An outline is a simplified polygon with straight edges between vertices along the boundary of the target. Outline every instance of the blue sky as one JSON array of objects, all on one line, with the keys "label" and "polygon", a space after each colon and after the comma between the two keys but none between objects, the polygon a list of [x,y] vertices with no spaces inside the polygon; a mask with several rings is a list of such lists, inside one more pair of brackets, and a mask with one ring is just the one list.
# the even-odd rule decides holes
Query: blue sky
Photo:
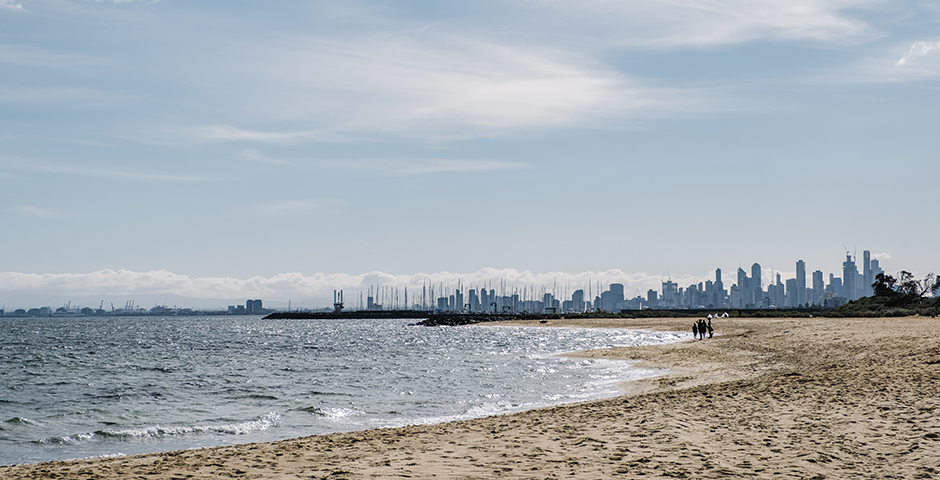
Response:
[{"label": "blue sky", "polygon": [[[940,4],[928,1],[834,0],[359,2],[225,2],[38,0],[0,0],[0,289],[7,304],[48,291],[52,301],[67,297],[169,293],[204,298],[323,299],[334,287],[385,278],[391,284],[422,278],[485,280],[489,267],[523,282],[617,280],[644,291],[665,277],[703,279],[716,267],[728,274],[757,261],[768,271],[792,272],[798,258],[810,269],[838,273],[845,250],[872,250],[886,270],[940,271],[937,162],[940,61]],[[250,290],[250,278],[266,284],[265,290]],[[195,286],[226,284],[224,292]]]}]

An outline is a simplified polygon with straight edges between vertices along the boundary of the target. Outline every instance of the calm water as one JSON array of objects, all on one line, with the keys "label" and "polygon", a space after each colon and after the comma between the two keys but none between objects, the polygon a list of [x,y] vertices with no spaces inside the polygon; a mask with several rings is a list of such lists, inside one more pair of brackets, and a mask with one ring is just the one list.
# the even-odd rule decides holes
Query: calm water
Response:
[{"label": "calm water", "polygon": [[264,320],[257,316],[223,317],[136,317],[0,319],[0,465],[266,441],[333,432],[470,418],[617,395],[616,382],[654,375],[659,372],[631,368],[627,362],[564,358],[559,353],[603,347],[676,342],[689,334],[621,330],[511,327],[412,327],[413,320]]}]

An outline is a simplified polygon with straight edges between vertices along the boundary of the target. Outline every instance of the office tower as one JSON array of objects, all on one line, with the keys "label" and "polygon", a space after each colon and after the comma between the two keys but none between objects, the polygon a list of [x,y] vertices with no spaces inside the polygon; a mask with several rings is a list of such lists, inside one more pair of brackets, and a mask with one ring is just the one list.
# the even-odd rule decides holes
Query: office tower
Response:
[{"label": "office tower", "polygon": [[658,308],[658,295],[656,291],[650,288],[647,293],[647,301],[649,308]]},{"label": "office tower", "polygon": [[758,263],[754,263],[751,268],[751,276],[750,280],[751,294],[751,299],[750,303],[753,303],[755,308],[759,306],[763,295],[761,272],[761,267]]},{"label": "office tower", "polygon": [[737,284],[733,287],[737,287],[732,290],[732,307],[737,308],[743,308],[746,302],[745,297],[749,291],[748,280],[746,272],[739,267],[737,271]]},{"label": "office tower", "polygon": [[871,296],[873,291],[872,286],[874,282],[874,275],[872,274],[870,250],[863,250],[863,263],[862,267],[863,283],[860,287],[861,292],[861,296]]},{"label": "office tower", "polygon": [[720,308],[724,306],[724,301],[725,293],[721,276],[721,270],[719,267],[715,272],[715,281],[713,286],[714,294],[714,302],[715,307]]},{"label": "office tower", "polygon": [[612,283],[609,287],[615,301],[620,302],[624,301],[624,285],[617,283]]},{"label": "office tower", "polygon": [[798,288],[796,279],[787,279],[785,283],[786,287],[786,300],[785,307],[794,307],[798,306],[797,299],[798,297],[797,292]]},{"label": "office tower", "polygon": [[843,264],[842,290],[846,299],[850,301],[858,299],[857,284],[858,271],[856,265],[851,256],[852,255],[846,254],[846,260]]},{"label": "office tower", "polygon": [[812,275],[813,287],[812,304],[817,305],[821,305],[823,300],[825,285],[824,286],[823,272],[820,270],[815,270]]},{"label": "office tower", "polygon": [[877,275],[884,273],[882,272],[884,271],[880,268],[879,261],[880,260],[874,259],[872,260],[871,261],[871,268],[872,282],[873,284]]},{"label": "office tower", "polygon": [[468,298],[469,308],[470,312],[476,312],[480,311],[480,303],[476,293],[476,289],[470,289],[468,292]]},{"label": "office tower", "polygon": [[258,299],[256,300],[247,300],[246,305],[246,313],[251,314],[261,314],[263,311],[262,304],[262,300]]},{"label": "office tower", "polygon": [[807,302],[806,297],[806,277],[805,262],[799,259],[796,263],[796,295],[794,300],[798,306],[799,305],[806,306]]},{"label": "office tower", "polygon": [[463,293],[458,289],[456,289],[454,297],[454,311],[462,311],[465,306]]},{"label": "office tower", "polygon": [[[768,294],[771,298],[774,306],[781,307],[786,306],[786,293],[784,284],[781,281],[781,277],[780,273],[776,273],[776,280],[774,284],[768,286]],[[771,289],[773,290],[771,295]]]},{"label": "office tower", "polygon": [[678,284],[669,280],[662,282],[662,293],[660,301],[661,305],[665,308],[673,308],[677,306],[678,300]]},{"label": "office tower", "polygon": [[576,312],[584,312],[585,310],[584,292],[582,288],[574,292],[572,296],[572,309]]}]

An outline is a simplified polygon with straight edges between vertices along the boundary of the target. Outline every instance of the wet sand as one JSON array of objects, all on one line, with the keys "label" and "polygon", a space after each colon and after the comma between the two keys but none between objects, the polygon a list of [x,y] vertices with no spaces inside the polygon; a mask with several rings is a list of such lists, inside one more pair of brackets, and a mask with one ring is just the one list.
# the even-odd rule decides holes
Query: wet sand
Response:
[{"label": "wet sand", "polygon": [[[896,319],[723,319],[715,321],[716,338],[661,346],[618,348],[572,353],[578,356],[639,360],[642,365],[670,369],[666,376],[624,384],[625,395],[614,398],[452,423],[327,435],[275,442],[92,460],[0,467],[0,478],[162,479],[213,478],[309,479],[412,478],[718,478],[940,478],[940,319],[913,317]],[[690,330],[692,319],[612,319],[533,322],[528,325],[639,328],[658,330]]]}]

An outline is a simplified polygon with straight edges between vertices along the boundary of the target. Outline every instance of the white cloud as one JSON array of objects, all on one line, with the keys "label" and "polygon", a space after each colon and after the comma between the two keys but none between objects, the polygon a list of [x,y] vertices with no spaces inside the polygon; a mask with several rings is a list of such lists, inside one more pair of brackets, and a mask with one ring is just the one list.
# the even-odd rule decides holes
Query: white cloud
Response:
[{"label": "white cloud", "polygon": [[196,127],[183,131],[188,133],[200,140],[213,142],[228,141],[250,141],[273,142],[308,141],[312,140],[321,141],[337,141],[342,138],[335,134],[327,132],[309,131],[274,132],[244,130],[240,128],[228,125],[208,125],[201,127]]},{"label": "white cloud", "polygon": [[265,163],[284,165],[291,165],[291,163],[283,160],[271,158],[263,153],[257,150],[251,149],[246,149],[241,153],[242,157],[253,161]]},{"label": "white cloud", "polygon": [[365,160],[331,161],[326,165],[337,167],[370,170],[397,176],[405,176],[452,172],[463,173],[486,171],[520,169],[529,167],[527,163],[484,160],[419,159],[367,159]]},{"label": "white cloud", "polygon": [[940,47],[940,41],[933,42],[919,41],[912,44],[906,43],[902,45],[897,44],[875,51],[871,55],[852,64],[835,67],[812,77],[810,81],[817,81],[843,83],[901,83],[932,79],[940,76],[940,55],[930,53]]},{"label": "white cloud", "polygon": [[876,259],[880,261],[886,260],[891,258],[891,254],[886,252],[881,252],[883,253],[876,253],[871,255],[871,258]]},{"label": "white cloud", "polygon": [[905,55],[894,64],[897,66],[902,66],[915,59],[926,56],[930,52],[940,47],[940,42],[933,43],[918,41],[913,44]]},{"label": "white cloud", "polygon": [[227,125],[209,125],[192,131],[199,139],[207,141],[251,141],[276,142],[341,139],[340,133],[384,132],[430,138],[457,138],[501,134],[509,130],[581,125],[634,116],[660,115],[664,112],[687,111],[703,103],[693,92],[650,86],[598,64],[591,58],[556,49],[504,45],[444,36],[430,39],[399,37],[330,41],[313,38],[293,38],[284,44],[263,48],[240,49],[237,54],[254,58],[243,75],[265,75],[268,88],[246,96],[263,119],[317,125],[322,127],[285,131],[265,131]]},{"label": "white cloud", "polygon": [[54,217],[58,216],[58,213],[48,210],[33,206],[21,206],[17,208],[20,213],[29,216],[38,217],[43,218]]},{"label": "white cloud", "polygon": [[19,3],[15,0],[0,0],[0,10],[5,10],[14,12],[29,13],[29,11],[25,9],[21,3]]},{"label": "white cloud", "polygon": [[[498,292],[525,291],[534,297],[543,290],[551,292],[554,285],[556,297],[569,296],[576,288],[597,295],[597,285],[606,290],[610,283],[624,283],[626,295],[631,298],[638,294],[645,296],[648,289],[660,289],[662,277],[640,273],[628,273],[620,270],[574,273],[558,272],[540,273],[510,269],[485,268],[475,272],[465,273],[442,272],[427,274],[396,275],[377,271],[359,274],[321,273],[306,275],[299,273],[285,273],[267,277],[258,276],[246,279],[226,277],[192,277],[165,271],[138,272],[108,269],[85,274],[31,274],[11,272],[0,272],[0,290],[6,291],[11,299],[19,292],[35,295],[64,296],[95,296],[178,295],[191,298],[214,299],[259,298],[272,301],[285,301],[289,299],[317,299],[324,301],[331,299],[333,290],[345,290],[347,300],[354,298],[358,291],[367,292],[371,286],[408,287],[412,299],[425,287],[433,287],[436,293],[457,288],[458,282],[466,288],[493,288]],[[687,275],[672,279],[683,286],[702,279]]]},{"label": "white cloud", "polygon": [[853,42],[873,37],[876,33],[869,24],[852,16],[856,10],[878,5],[879,1],[871,0],[607,0],[603,1],[567,1],[547,2],[548,7],[561,11],[574,22],[593,22],[600,33],[618,38],[621,44],[654,47],[708,46],[734,44],[763,40],[831,43]]}]

